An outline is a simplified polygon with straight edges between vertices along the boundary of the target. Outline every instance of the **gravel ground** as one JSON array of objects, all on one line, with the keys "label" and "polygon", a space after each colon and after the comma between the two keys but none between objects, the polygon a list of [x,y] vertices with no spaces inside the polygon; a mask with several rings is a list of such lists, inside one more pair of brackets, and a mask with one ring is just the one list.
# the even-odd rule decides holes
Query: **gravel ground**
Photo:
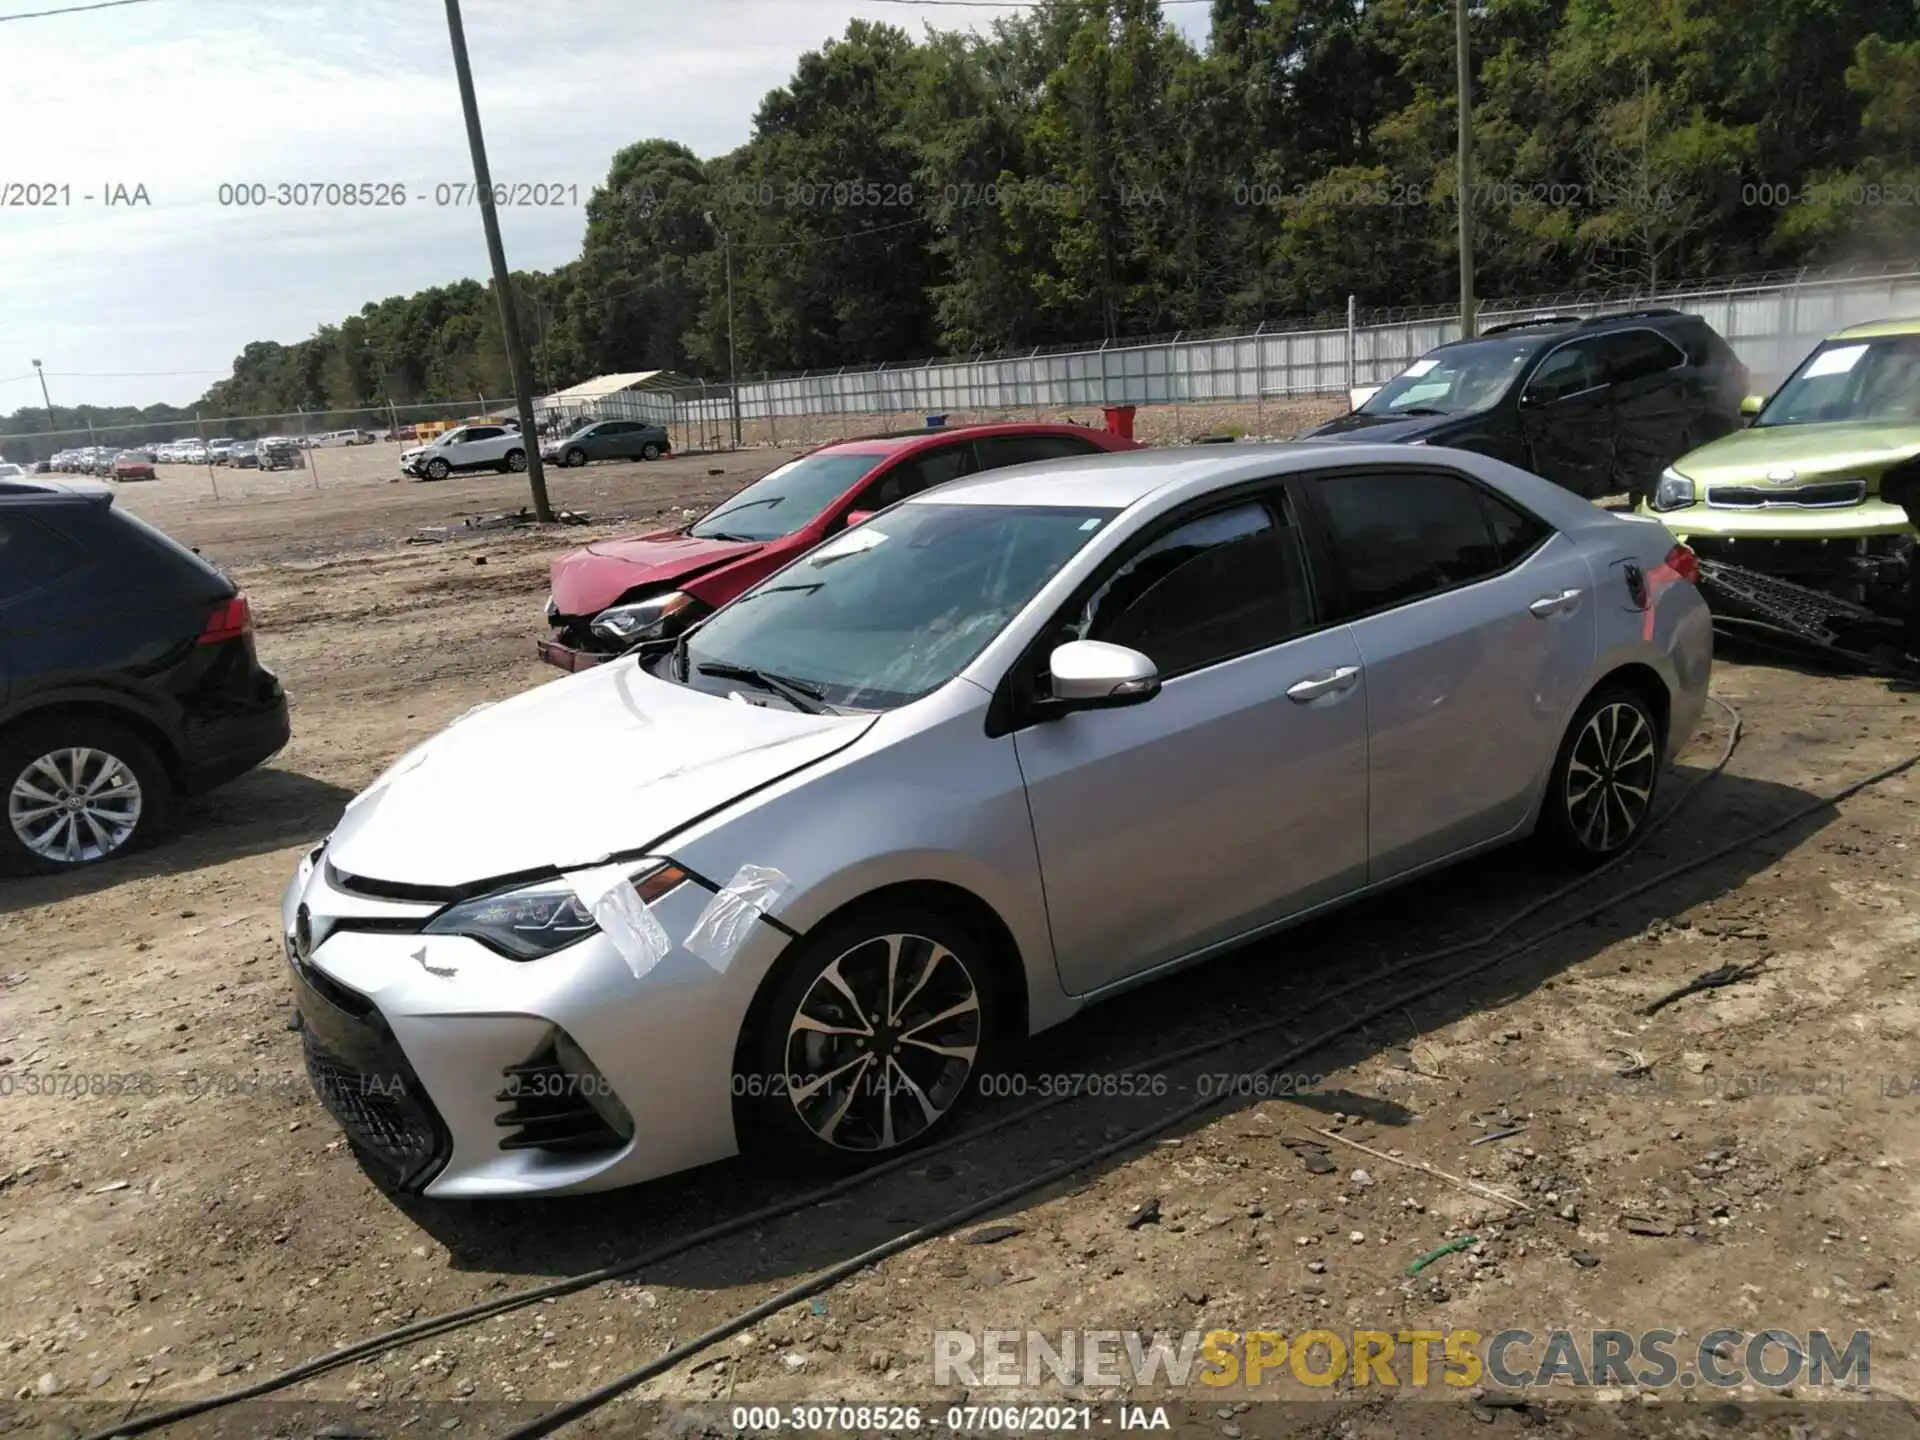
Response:
[{"label": "gravel ground", "polygon": [[[1557,884],[1520,846],[1123,998],[1038,1040],[975,1125],[1013,1115],[1059,1075],[1115,1076],[1145,1064],[1129,1095],[1086,1095],[783,1219],[609,1283],[329,1372],[289,1393],[330,1411],[254,1411],[236,1434],[499,1433],[510,1411],[422,1407],[559,1401],[605,1381],[835,1263],[1081,1154],[1114,1153],[777,1313],[642,1387],[645,1403],[959,1400],[965,1387],[934,1383],[934,1330],[1531,1329],[1869,1331],[1872,1381],[1841,1396],[1670,1387],[1659,1405],[1610,1406],[1611,1427],[1672,1413],[1765,1433],[1911,1433],[1920,1387],[1913,1322],[1920,1125],[1916,783],[1906,774],[1798,819],[1759,844],[1685,867],[1920,748],[1914,697],[1884,681],[1814,675],[1722,658],[1714,691],[1744,717],[1744,736],[1720,775],[1728,717],[1713,708],[1665,793],[1687,803],[1627,864],[1518,927],[1555,933],[1500,964],[1478,950],[1325,1003],[1318,998],[1405,957],[1480,935]],[[745,1159],[617,1195],[506,1205],[397,1203],[375,1190],[308,1092],[288,1014],[274,908],[297,855],[394,756],[472,706],[553,679],[532,655],[549,560],[563,547],[711,502],[785,458],[771,450],[554,473],[554,499],[594,524],[473,533],[460,522],[522,503],[521,476],[388,486],[391,456],[324,451],[322,473],[263,476],[171,472],[121,499],[229,568],[253,598],[262,654],[293,694],[295,740],[272,764],[183,809],[179,833],[143,855],[81,875],[0,886],[0,1394],[0,1430],[66,1435],[232,1387],[381,1328],[622,1259],[820,1184],[820,1178]],[[1181,1429],[1230,1436],[1282,1433],[1302,1412],[1252,1404],[1280,1394],[1316,1400],[1312,1433],[1421,1434],[1442,1408],[1383,1403],[1348,1373],[1331,1386],[1226,1387],[1178,1414]],[[1444,1416],[1589,1434],[1594,1413],[1489,1396]],[[1115,1398],[1111,1388],[1044,1377],[1034,1388],[973,1388],[971,1400]],[[28,1095],[27,1076],[129,1077],[134,1094]],[[1759,967],[1747,979],[1641,1013],[1690,978],[1724,965]],[[1196,1097],[1228,1089],[1224,1102],[1136,1145],[1116,1143]],[[1267,1031],[1204,1058],[1163,1066],[1152,1057],[1262,1023]],[[610,1434],[652,1415],[622,1401],[593,1423]],[[1257,1076],[1275,1057],[1344,1024],[1349,1033]],[[1414,1259],[1467,1236],[1473,1242],[1408,1276]],[[1333,1426],[1329,1401],[1368,1402]]]}]

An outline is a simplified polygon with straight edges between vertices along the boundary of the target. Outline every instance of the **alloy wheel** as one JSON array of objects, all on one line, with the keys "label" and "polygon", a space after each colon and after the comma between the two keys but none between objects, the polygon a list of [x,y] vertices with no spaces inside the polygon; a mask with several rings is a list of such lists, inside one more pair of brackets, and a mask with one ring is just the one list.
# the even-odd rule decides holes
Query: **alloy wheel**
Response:
[{"label": "alloy wheel", "polygon": [[526,453],[519,451],[513,451],[507,457],[507,462],[510,470],[516,473],[526,471],[528,464]]},{"label": "alloy wheel", "polygon": [[65,864],[90,863],[114,854],[128,843],[139,823],[143,807],[142,788],[129,765],[102,749],[70,747],[51,751],[30,762],[12,783],[9,795],[9,818],[14,834],[29,851],[44,860]]},{"label": "alloy wheel", "polygon": [[1622,847],[1637,834],[1647,815],[1658,765],[1658,748],[1653,727],[1639,706],[1616,700],[1595,710],[1576,740],[1568,762],[1564,796],[1571,832],[1589,852],[1605,853]]},{"label": "alloy wheel", "polygon": [[918,934],[896,933],[866,939],[835,958],[810,985],[790,1021],[785,1046],[785,1090],[801,1121],[822,1143],[839,1150],[861,1152],[887,1151],[909,1143],[940,1121],[962,1098],[980,1052],[983,1035],[980,993],[966,962],[945,945]]},{"label": "alloy wheel", "polygon": [[586,464],[587,458],[584,451],[578,447],[574,447],[567,452],[566,459],[567,467],[576,468]]}]

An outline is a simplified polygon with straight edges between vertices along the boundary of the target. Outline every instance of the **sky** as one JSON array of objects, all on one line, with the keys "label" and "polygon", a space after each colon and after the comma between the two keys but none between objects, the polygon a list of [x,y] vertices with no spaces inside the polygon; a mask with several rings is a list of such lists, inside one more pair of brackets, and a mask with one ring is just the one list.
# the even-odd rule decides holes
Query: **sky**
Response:
[{"label": "sky", "polygon": [[[230,372],[231,360],[252,340],[297,341],[381,298],[490,273],[478,209],[450,188],[473,181],[441,0],[149,0],[114,8],[7,21],[79,0],[0,0],[0,415],[42,403],[33,361],[40,361],[55,405],[188,403]],[[463,17],[493,179],[545,188],[562,203],[500,210],[507,261],[515,270],[548,270],[578,255],[586,200],[619,148],[645,138],[670,137],[709,157],[744,143],[760,96],[789,79],[799,56],[842,33],[852,17],[890,21],[909,30],[981,28],[1017,7],[847,0],[464,0]],[[406,193],[403,207],[245,205],[246,187],[367,183]],[[1198,43],[1204,41],[1209,5],[1183,2],[1166,13]]]}]

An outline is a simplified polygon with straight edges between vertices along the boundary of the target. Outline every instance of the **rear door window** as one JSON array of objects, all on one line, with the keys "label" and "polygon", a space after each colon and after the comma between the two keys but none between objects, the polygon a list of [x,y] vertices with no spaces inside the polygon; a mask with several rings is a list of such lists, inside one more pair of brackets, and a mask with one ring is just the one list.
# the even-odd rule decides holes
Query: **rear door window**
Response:
[{"label": "rear door window", "polygon": [[1545,526],[1507,506],[1497,531],[1488,497],[1464,477],[1429,471],[1384,471],[1319,477],[1316,489],[1347,591],[1346,618],[1386,609],[1498,574],[1545,539]]},{"label": "rear door window", "polygon": [[975,441],[980,460],[980,469],[986,470],[1050,459],[1067,458],[1101,453],[1101,447],[1093,441],[1066,435],[1033,435],[1029,436],[989,436]]},{"label": "rear door window", "polygon": [[1680,367],[1687,358],[1680,348],[1656,332],[1649,330],[1627,330],[1603,337],[1602,354],[1607,378],[1610,383],[1623,383],[1647,378]]}]

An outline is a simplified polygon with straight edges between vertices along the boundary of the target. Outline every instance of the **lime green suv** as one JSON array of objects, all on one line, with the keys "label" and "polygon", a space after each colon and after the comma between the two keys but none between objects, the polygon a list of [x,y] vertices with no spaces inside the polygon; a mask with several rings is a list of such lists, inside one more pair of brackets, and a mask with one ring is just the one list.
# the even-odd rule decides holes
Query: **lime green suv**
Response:
[{"label": "lime green suv", "polygon": [[1883,497],[1883,481],[1904,492],[1920,474],[1920,319],[1868,323],[1841,331],[1821,343],[1769,399],[1750,397],[1741,408],[1752,417],[1746,427],[1687,453],[1665,470],[1642,512],[1654,515],[1701,557],[1760,570],[1876,606],[1902,608],[1897,594],[1908,578],[1916,532],[1904,509]]}]

